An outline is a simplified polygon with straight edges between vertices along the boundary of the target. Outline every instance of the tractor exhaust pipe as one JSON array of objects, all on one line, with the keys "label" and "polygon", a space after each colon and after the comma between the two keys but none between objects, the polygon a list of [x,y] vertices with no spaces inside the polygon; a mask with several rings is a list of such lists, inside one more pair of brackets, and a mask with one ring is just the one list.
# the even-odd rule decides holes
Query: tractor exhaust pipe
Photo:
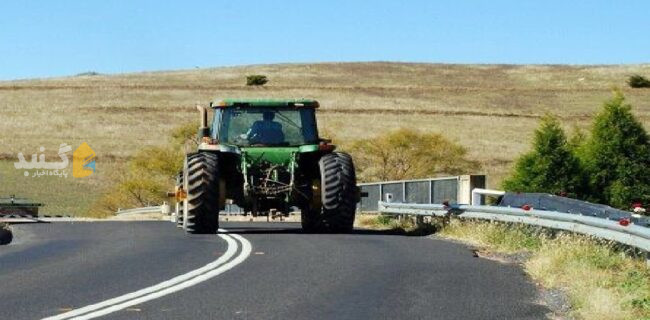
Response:
[{"label": "tractor exhaust pipe", "polygon": [[197,104],[196,107],[198,111],[199,109],[200,115],[200,127],[205,128],[203,127],[207,127],[207,108]]},{"label": "tractor exhaust pipe", "polygon": [[196,107],[200,114],[200,124],[199,128],[198,133],[199,138],[208,137],[209,137],[208,117],[207,113],[207,109],[203,106],[197,104]]}]

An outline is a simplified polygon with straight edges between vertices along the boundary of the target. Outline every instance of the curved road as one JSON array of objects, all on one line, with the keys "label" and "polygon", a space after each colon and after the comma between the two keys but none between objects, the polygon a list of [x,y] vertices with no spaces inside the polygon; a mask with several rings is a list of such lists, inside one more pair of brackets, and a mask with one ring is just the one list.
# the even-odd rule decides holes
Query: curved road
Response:
[{"label": "curved road", "polygon": [[[228,232],[217,235],[186,235],[168,222],[62,222],[58,223],[19,225],[14,226],[15,243],[0,247],[0,319],[39,319],[59,315],[53,319],[89,318],[116,319],[543,319],[550,310],[535,303],[537,290],[518,267],[476,258],[466,246],[428,237],[412,237],[360,230],[352,234],[303,234],[298,223],[221,223]],[[87,313],[78,310],[89,305]]]}]

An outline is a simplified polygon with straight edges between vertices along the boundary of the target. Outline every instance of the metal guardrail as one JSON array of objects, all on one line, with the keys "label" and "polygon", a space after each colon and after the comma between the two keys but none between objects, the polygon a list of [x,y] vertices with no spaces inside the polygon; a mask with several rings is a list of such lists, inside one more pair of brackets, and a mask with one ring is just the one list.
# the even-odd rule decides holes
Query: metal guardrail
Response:
[{"label": "metal guardrail", "polygon": [[[460,218],[475,219],[516,223],[520,223],[574,232],[609,240],[635,247],[646,252],[650,251],[650,228],[634,225],[628,221],[622,222],[587,216],[552,211],[534,210],[527,210],[515,208],[479,205],[455,205],[447,206],[440,204],[418,204],[383,202],[378,203],[380,213],[384,214],[401,215],[432,216],[442,216],[453,215]],[[647,254],[647,263],[650,267],[650,252]]]},{"label": "metal guardrail", "polygon": [[44,222],[67,221],[73,221],[79,218],[72,216],[68,215],[52,214],[43,214],[35,215],[31,213],[25,213],[21,214],[0,214],[0,222],[13,224],[14,223],[33,223]]},{"label": "metal guardrail", "polygon": [[169,214],[169,205],[165,204],[162,204],[164,205],[136,208],[121,210],[120,208],[116,213],[117,215],[132,214],[137,214],[158,213]]},{"label": "metal guardrail", "polygon": [[17,223],[36,222],[40,222],[41,220],[37,217],[32,216],[14,215],[0,215],[0,223]]}]

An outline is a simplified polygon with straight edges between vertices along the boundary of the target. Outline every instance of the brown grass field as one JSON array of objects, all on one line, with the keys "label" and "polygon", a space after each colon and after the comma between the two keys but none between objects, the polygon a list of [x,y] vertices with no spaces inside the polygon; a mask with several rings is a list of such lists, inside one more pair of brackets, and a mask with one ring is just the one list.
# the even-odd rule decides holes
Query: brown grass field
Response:
[{"label": "brown grass field", "polygon": [[[514,66],[510,65],[464,65],[373,62],[369,63],[336,63],[261,65],[188,70],[6,81],[0,83],[0,197],[12,194],[29,197],[48,204],[42,211],[50,213],[82,214],[112,182],[128,158],[141,147],[164,144],[170,130],[177,125],[199,119],[193,105],[227,97],[315,98],[321,102],[319,117],[321,129],[335,134],[335,143],[370,137],[395,128],[412,127],[424,131],[439,132],[467,148],[471,158],[480,162],[484,166],[473,173],[487,173],[490,186],[497,187],[518,155],[526,151],[539,117],[549,112],[559,116],[569,132],[574,128],[587,128],[594,114],[615,88],[622,89],[640,120],[650,129],[650,89],[629,89],[624,81],[631,74],[650,75],[650,65],[575,66],[557,65]],[[86,141],[97,153],[97,172],[88,178],[26,177],[12,166],[19,151],[31,156],[43,145],[48,160],[56,161],[58,144],[65,143],[75,147]],[[265,74],[271,81],[261,89],[244,85],[247,74]]]}]

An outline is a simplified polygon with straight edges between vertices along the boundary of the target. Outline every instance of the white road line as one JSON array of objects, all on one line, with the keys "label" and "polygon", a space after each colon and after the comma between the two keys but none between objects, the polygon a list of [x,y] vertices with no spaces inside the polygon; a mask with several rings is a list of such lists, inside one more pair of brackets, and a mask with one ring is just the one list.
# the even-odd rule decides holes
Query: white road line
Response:
[{"label": "white road line", "polygon": [[237,257],[225,264],[215,269],[189,280],[172,287],[135,299],[127,301],[121,304],[112,306],[104,309],[74,318],[76,320],[82,320],[95,318],[136,305],[179,291],[205,281],[231,269],[245,260],[250,255],[252,248],[249,242],[241,236],[235,235],[231,235],[234,237],[241,241],[242,241],[242,250]]},{"label": "white road line", "polygon": [[[90,319],[102,316],[117,311],[176,292],[195,285],[218,275],[232,268],[241,263],[249,256],[252,249],[250,242],[239,235],[219,234],[220,237],[228,242],[228,248],[226,253],[216,260],[200,268],[150,287],[146,288],[114,298],[98,303],[43,319],[44,320],[83,319]],[[239,240],[242,245],[242,249],[238,256],[230,261],[228,261],[236,252],[238,247],[237,243],[234,239]],[[220,229],[221,233],[227,231]]]}]

